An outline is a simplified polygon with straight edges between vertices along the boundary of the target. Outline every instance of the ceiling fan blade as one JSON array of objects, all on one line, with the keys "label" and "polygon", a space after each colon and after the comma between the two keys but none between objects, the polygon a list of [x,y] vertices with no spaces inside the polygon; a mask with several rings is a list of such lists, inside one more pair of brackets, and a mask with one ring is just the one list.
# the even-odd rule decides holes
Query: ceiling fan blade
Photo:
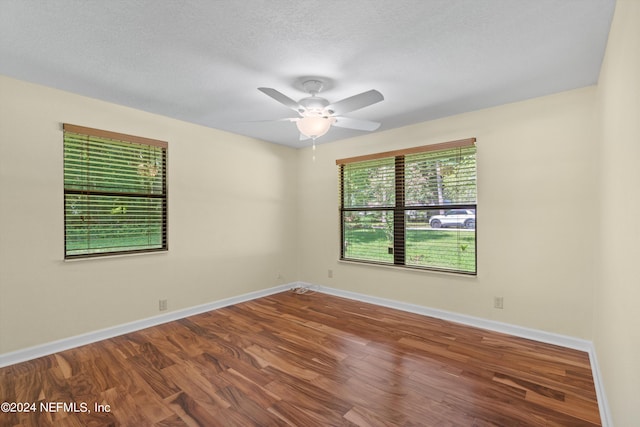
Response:
[{"label": "ceiling fan blade", "polygon": [[381,101],[384,99],[383,95],[376,90],[370,90],[344,99],[328,106],[326,110],[332,111],[331,115],[340,115],[354,111],[368,106]]},{"label": "ceiling fan blade", "polygon": [[243,121],[240,123],[256,123],[275,122],[286,122],[284,121],[290,122],[294,122],[298,121],[301,117],[298,117],[294,118],[287,118],[273,119],[255,120]]},{"label": "ceiling fan blade", "polygon": [[257,89],[285,106],[299,113],[301,109],[304,111],[301,106],[297,102],[285,95],[274,89],[261,87]]},{"label": "ceiling fan blade", "polygon": [[333,124],[333,126],[351,129],[366,131],[375,131],[380,127],[381,123],[367,120],[358,119],[343,117],[336,117],[336,120]]}]

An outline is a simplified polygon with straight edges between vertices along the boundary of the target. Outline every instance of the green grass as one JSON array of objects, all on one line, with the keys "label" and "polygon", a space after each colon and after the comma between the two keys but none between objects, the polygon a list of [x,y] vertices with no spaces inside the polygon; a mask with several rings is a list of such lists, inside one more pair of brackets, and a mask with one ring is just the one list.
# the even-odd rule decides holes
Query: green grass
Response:
[{"label": "green grass", "polygon": [[347,243],[345,251],[345,258],[393,263],[393,254],[388,254],[388,248],[392,246],[392,242],[388,240],[384,229],[380,228],[360,228],[345,231],[345,239]]},{"label": "green grass", "polygon": [[[424,228],[407,230],[406,239],[406,265],[469,272],[475,272],[476,268],[475,263],[475,233],[469,230],[449,229],[437,229]],[[345,230],[345,239],[348,243],[345,250],[345,258],[375,261],[386,263],[393,263],[393,255],[388,253],[388,248],[393,246],[383,228],[363,228]]]}]

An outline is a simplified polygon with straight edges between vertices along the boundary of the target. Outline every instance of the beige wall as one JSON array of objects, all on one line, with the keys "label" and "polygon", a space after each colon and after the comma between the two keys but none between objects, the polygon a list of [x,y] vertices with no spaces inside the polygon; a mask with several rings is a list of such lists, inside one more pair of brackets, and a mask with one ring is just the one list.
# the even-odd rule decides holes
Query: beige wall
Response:
[{"label": "beige wall", "polygon": [[616,427],[640,426],[640,308],[640,283],[637,264],[640,260],[640,230],[637,225],[640,211],[640,1],[618,0],[598,88],[598,96],[602,119],[601,154],[602,204],[601,251],[602,269],[596,292],[594,340],[608,398]]},{"label": "beige wall", "polygon": [[[301,280],[330,287],[426,306],[590,340],[592,330],[594,279],[596,271],[595,242],[597,238],[596,143],[594,120],[594,86],[582,89],[429,122],[361,137],[317,146],[315,163],[310,149],[299,150],[300,227],[299,234]],[[478,184],[478,277],[463,277],[449,274],[409,271],[339,262],[339,233],[336,159],[401,148],[448,141],[469,137],[477,137]],[[493,296],[504,296],[504,310],[493,309]],[[328,278],[328,269],[333,270],[333,278]]]},{"label": "beige wall", "polygon": [[[160,314],[158,310],[158,299],[168,299],[169,310],[190,307],[294,281],[297,277],[295,254],[296,188],[296,154],[295,150],[39,86],[0,77],[0,354]],[[63,216],[62,137],[61,126],[64,122],[169,141],[169,253],[69,262],[63,262]]]}]

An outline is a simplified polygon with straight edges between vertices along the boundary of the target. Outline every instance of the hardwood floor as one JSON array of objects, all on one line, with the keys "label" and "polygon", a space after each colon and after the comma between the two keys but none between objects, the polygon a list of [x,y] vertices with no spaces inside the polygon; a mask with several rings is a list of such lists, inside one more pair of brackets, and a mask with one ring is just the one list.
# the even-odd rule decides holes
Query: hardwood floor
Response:
[{"label": "hardwood floor", "polygon": [[35,411],[0,413],[0,426],[392,426],[598,426],[600,421],[588,356],[584,353],[323,294],[298,294],[287,292],[247,302],[0,369],[0,401],[35,404]]}]

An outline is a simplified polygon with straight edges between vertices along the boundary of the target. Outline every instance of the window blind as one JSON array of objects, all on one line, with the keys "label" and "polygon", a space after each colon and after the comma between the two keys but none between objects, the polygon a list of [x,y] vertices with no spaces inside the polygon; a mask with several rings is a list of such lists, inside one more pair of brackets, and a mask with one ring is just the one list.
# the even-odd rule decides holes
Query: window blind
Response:
[{"label": "window blind", "polygon": [[340,259],[458,272],[468,274],[476,274],[476,177],[475,138],[465,140],[338,160],[340,191],[340,216],[342,243]]},{"label": "window blind", "polygon": [[380,159],[347,164],[344,169],[343,176],[344,185],[342,190],[343,198],[343,206],[346,208],[391,207],[395,207],[395,163],[393,158]]},{"label": "window blind", "polygon": [[470,147],[408,155],[405,159],[406,206],[433,206],[469,204],[476,204],[476,176],[475,147]]},{"label": "window blind", "polygon": [[167,142],[64,124],[64,160],[65,258],[86,257],[125,253],[167,250],[167,191],[166,180]]},{"label": "window blind", "polygon": [[[395,204],[395,162],[393,158],[384,158],[352,163],[343,166],[342,173],[341,198],[342,202],[343,214],[341,222],[344,236],[343,253],[344,257],[349,258],[385,262],[393,262],[393,253],[390,249],[393,245],[394,218],[393,211]],[[369,242],[361,245],[360,242]]]}]

